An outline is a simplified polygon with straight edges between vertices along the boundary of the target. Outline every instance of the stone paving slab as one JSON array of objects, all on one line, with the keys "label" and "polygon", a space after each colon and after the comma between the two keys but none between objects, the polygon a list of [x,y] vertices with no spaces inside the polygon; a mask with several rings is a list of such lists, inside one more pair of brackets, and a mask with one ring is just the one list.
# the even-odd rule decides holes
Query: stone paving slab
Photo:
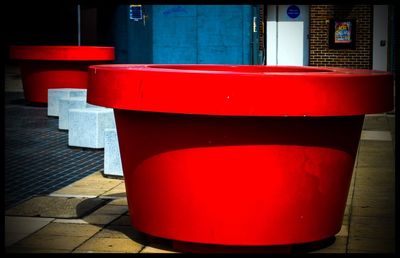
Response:
[{"label": "stone paving slab", "polygon": [[358,165],[360,167],[393,167],[394,163],[393,158],[388,158],[386,154],[385,156],[385,153],[382,153],[375,156],[363,153],[364,154],[360,154]]},{"label": "stone paving slab", "polygon": [[361,139],[364,140],[373,140],[388,141],[392,141],[392,137],[390,131],[373,131],[363,130],[361,134]]},{"label": "stone paving slab", "polygon": [[127,213],[128,209],[128,207],[127,206],[108,204],[98,209],[92,213],[92,215],[96,214],[111,215],[121,215]]},{"label": "stone paving slab", "polygon": [[44,235],[32,234],[26,238],[16,243],[14,247],[18,247],[22,250],[26,248],[31,249],[37,249],[44,250],[42,249],[59,250],[63,250],[72,251],[90,238],[90,237],[65,236]]},{"label": "stone paving slab", "polygon": [[105,192],[100,195],[99,194],[99,198],[108,199],[120,199],[126,197],[126,192],[116,191],[109,191]]},{"label": "stone paving slab", "polygon": [[350,226],[350,231],[352,232],[352,236],[356,238],[374,238],[385,239],[389,240],[395,238],[395,227],[393,227],[395,222],[394,218],[389,218],[385,219],[378,217],[352,216],[352,222]]},{"label": "stone paving slab", "polygon": [[344,215],[342,222],[342,226],[348,226],[350,222],[350,215]]},{"label": "stone paving slab", "polygon": [[83,237],[91,237],[101,230],[101,227],[95,225],[89,224],[68,224],[56,222],[52,222],[47,225],[38,231],[37,230],[36,235],[42,235],[65,236],[69,236],[74,237],[72,236]]},{"label": "stone paving slab", "polygon": [[356,206],[365,207],[365,206],[377,208],[392,208],[394,211],[395,206],[395,202],[394,197],[390,197],[376,198],[377,197],[369,198],[365,198],[359,197],[361,198],[354,198],[353,202],[353,206]]},{"label": "stone paving slab", "polygon": [[334,236],[339,237],[346,237],[346,238],[348,237],[349,229],[349,225],[342,225],[341,230]]},{"label": "stone paving slab", "polygon": [[395,244],[394,239],[389,240],[376,238],[366,238],[362,237],[364,238],[351,238],[349,239],[348,248],[348,252],[351,253],[393,253],[395,250]]},{"label": "stone paving slab", "polygon": [[69,198],[63,197],[43,196],[35,197],[29,200],[6,211],[6,215],[37,217],[65,218],[79,218],[91,212],[96,209],[105,204],[104,200],[97,198]]},{"label": "stone paving slab", "polygon": [[88,222],[82,219],[55,219],[54,222],[56,223],[73,224],[89,224]]},{"label": "stone paving slab", "polygon": [[24,247],[22,248],[18,246],[14,246],[6,248],[6,253],[27,253],[31,254],[36,253],[70,253],[70,251],[68,250],[60,249],[56,249],[32,248]]},{"label": "stone paving slab", "polygon": [[393,186],[395,182],[394,179],[394,168],[390,167],[385,168],[379,167],[357,167],[357,169],[356,173],[360,175],[357,181],[357,185],[367,183],[371,186],[384,184],[385,185],[390,184],[388,185],[393,184]]},{"label": "stone paving slab", "polygon": [[100,180],[98,179],[92,179],[88,178],[90,179],[80,180],[69,185],[71,187],[91,188],[96,189],[98,188],[104,190],[104,189],[109,190],[121,184],[121,180],[109,179]]},{"label": "stone paving slab", "polygon": [[112,197],[125,197],[126,195],[125,183],[122,180],[122,182],[113,188],[103,193],[101,197],[107,197],[105,196]]},{"label": "stone paving slab", "polygon": [[51,222],[54,221],[54,218],[41,218],[35,217],[33,218],[29,217],[9,216],[5,216],[5,232],[14,232],[19,233],[32,232],[36,231]]},{"label": "stone paving slab", "polygon": [[[122,183],[123,186],[124,181],[120,179],[114,179],[104,178],[101,172],[98,171],[75,182],[50,194],[53,196],[81,196],[96,197],[101,196],[113,189],[117,187],[122,190],[124,187],[119,188]],[[122,197],[125,195],[117,190],[119,195],[114,197]]]},{"label": "stone paving slab", "polygon": [[123,198],[118,198],[108,203],[110,205],[128,205],[127,200],[127,198],[125,197]]},{"label": "stone paving slab", "polygon": [[139,253],[178,253],[177,251],[173,251],[165,248],[165,247],[158,248],[158,247],[149,246],[145,246],[141,252]]},{"label": "stone paving slab", "polygon": [[121,215],[109,214],[91,214],[87,216],[82,219],[84,220],[90,224],[99,225],[104,225],[108,224],[113,221],[117,219]]},{"label": "stone paving slab", "polygon": [[26,237],[30,235],[33,232],[23,233],[9,232],[5,232],[5,247],[8,247],[12,245]]},{"label": "stone paving slab", "polygon": [[380,130],[385,129],[388,127],[388,123],[387,118],[385,114],[379,114],[375,115],[366,115],[364,119],[363,130]]},{"label": "stone paving slab", "polygon": [[[77,249],[72,252],[73,253],[87,253],[102,254],[114,254],[119,252],[111,251],[100,251],[84,250]],[[128,253],[130,252],[126,252],[124,253]]]},{"label": "stone paving slab", "polygon": [[133,228],[132,226],[111,225],[104,227],[101,231],[96,234],[95,237],[106,238],[128,238],[135,239],[137,242],[144,243],[146,242],[146,239],[143,233],[141,233]]},{"label": "stone paving slab", "polygon": [[131,226],[131,223],[129,215],[124,215],[122,216],[116,220],[111,223],[111,225],[129,226]]},{"label": "stone paving slab", "polygon": [[[98,196],[99,195],[83,194],[73,194],[65,193],[67,194],[61,193],[57,193],[53,192],[55,193],[50,193],[49,196],[56,197],[74,198],[97,198]],[[102,199],[104,199],[103,197]]]},{"label": "stone paving slab", "polygon": [[146,245],[141,252],[146,253],[182,253],[178,250],[174,249],[173,245],[173,241],[168,239],[146,235],[147,244]]},{"label": "stone paving slab", "polygon": [[95,237],[90,239],[76,249],[77,252],[82,251],[90,251],[98,253],[104,252],[127,253],[139,253],[143,249],[143,245],[131,239],[127,238],[97,238]]},{"label": "stone paving slab", "polygon": [[373,140],[375,141],[369,140],[360,140],[359,145],[361,146],[360,147],[359,151],[362,153],[367,153],[373,155],[373,156],[378,153],[384,152],[393,155],[393,147],[391,142],[385,141],[381,141]]},{"label": "stone paving slab", "polygon": [[395,115],[387,115],[387,119],[389,127],[388,127],[390,130],[392,138],[393,150],[395,149],[395,141],[396,143],[395,138]]},{"label": "stone paving slab", "polygon": [[23,217],[5,216],[5,246],[9,246],[15,243],[31,234],[50,223],[50,222],[54,220],[53,218],[39,218]]},{"label": "stone paving slab", "polygon": [[108,191],[100,188],[98,189],[92,188],[88,188],[69,186],[67,186],[63,188],[52,193],[51,195],[56,196],[56,195],[61,196],[61,195],[66,196],[74,196],[79,197],[77,196],[85,197],[83,196],[92,197],[96,197],[101,195],[105,192]]},{"label": "stone paving slab", "polygon": [[383,220],[387,218],[390,218],[394,217],[394,209],[392,208],[386,208],[378,207],[380,208],[368,206],[354,206],[352,209],[352,216],[364,216],[375,217],[379,217]]}]

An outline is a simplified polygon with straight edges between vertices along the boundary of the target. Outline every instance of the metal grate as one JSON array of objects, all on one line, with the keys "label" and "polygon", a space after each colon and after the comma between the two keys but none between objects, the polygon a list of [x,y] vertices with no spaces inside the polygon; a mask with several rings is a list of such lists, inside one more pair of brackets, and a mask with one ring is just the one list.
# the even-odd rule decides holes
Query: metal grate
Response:
[{"label": "metal grate", "polygon": [[5,112],[5,201],[6,209],[15,205],[33,196],[48,194],[74,182],[103,168],[104,156],[103,150],[98,150],[75,148],[68,147],[68,132],[58,130],[58,118],[47,118],[47,107],[40,107],[28,106],[22,101],[6,101]]}]

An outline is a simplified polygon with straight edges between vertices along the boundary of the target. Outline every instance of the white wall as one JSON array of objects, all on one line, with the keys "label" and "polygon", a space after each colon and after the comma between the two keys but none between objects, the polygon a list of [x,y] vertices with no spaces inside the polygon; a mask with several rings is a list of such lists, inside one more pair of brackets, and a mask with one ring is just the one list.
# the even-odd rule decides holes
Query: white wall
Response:
[{"label": "white wall", "polygon": [[267,46],[267,65],[288,65],[301,66],[308,65],[309,41],[308,43],[309,20],[309,9],[308,5],[297,5],[300,10],[300,15],[296,18],[290,18],[287,14],[287,8],[291,5],[268,5],[267,8],[266,26]]},{"label": "white wall", "polygon": [[277,65],[277,57],[278,59],[277,52],[277,24],[278,26],[277,19],[276,10],[277,6],[275,5],[269,5],[265,8],[267,9],[266,16],[266,50],[267,56],[266,61],[267,65]]},{"label": "white wall", "polygon": [[[374,5],[373,18],[373,70],[378,70],[387,71],[387,66],[388,44],[388,5]],[[385,45],[381,47],[381,41],[385,41]]]}]

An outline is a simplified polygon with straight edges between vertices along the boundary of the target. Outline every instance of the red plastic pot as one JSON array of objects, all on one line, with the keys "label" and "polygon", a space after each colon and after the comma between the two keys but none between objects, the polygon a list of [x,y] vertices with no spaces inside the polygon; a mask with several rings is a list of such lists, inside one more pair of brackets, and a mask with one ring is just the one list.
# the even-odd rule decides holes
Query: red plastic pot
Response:
[{"label": "red plastic pot", "polygon": [[174,240],[178,243],[197,243],[236,246],[267,246],[296,244],[317,241],[334,236],[341,228],[352,173],[365,114],[389,111],[393,106],[393,79],[391,74],[376,71],[333,68],[205,65],[98,65],[89,67],[88,103],[114,109],[127,195],[132,225],[137,229],[150,235]]},{"label": "red plastic pot", "polygon": [[25,99],[30,102],[37,103],[47,103],[47,93],[49,88],[79,88],[86,89],[88,81],[87,69],[89,65],[106,63],[114,60],[114,47],[84,46],[10,46],[10,58],[20,60],[20,67],[24,93]]}]

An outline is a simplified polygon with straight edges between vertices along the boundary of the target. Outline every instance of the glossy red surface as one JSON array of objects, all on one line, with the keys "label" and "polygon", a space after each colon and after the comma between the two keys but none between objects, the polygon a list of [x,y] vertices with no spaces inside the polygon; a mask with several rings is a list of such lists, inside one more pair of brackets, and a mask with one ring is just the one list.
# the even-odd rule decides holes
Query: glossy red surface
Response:
[{"label": "glossy red surface", "polygon": [[344,116],[383,112],[393,107],[393,79],[391,74],[376,71],[333,68],[300,67],[259,66],[194,65],[106,65],[88,68],[91,83],[96,89],[89,95],[89,100],[105,106],[121,109],[171,113],[246,116]]},{"label": "glossy red surface", "polygon": [[[312,68],[231,66],[160,66],[117,65],[113,66],[92,66],[89,71],[88,103],[114,108],[120,150],[131,220],[134,227],[150,235],[172,239],[185,248],[185,243],[198,243],[230,246],[263,246],[286,245],[316,241],[334,236],[340,230],[359,140],[365,113],[387,111],[392,109],[391,74],[361,71]],[[297,94],[287,91],[292,88]],[[285,110],[280,111],[275,105]]]},{"label": "glossy red surface", "polygon": [[89,46],[10,46],[10,58],[14,59],[23,60],[48,60],[71,61],[91,61],[95,60],[102,61],[112,61],[115,59],[113,47]]},{"label": "glossy red surface", "polygon": [[25,99],[30,102],[37,103],[47,103],[47,95],[48,89],[57,88],[79,88],[86,89],[88,84],[88,69],[89,65],[98,64],[102,64],[114,60],[114,47],[76,46],[10,46],[10,58],[19,60]]}]

